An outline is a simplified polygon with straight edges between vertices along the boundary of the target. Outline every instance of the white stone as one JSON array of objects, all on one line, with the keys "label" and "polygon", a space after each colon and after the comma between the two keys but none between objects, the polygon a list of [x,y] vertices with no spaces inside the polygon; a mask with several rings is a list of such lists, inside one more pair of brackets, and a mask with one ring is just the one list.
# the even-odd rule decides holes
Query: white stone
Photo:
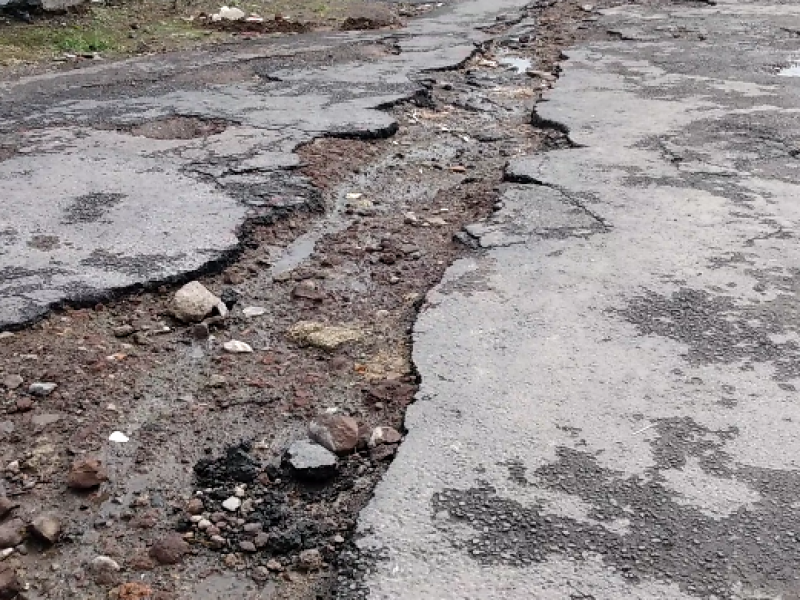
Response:
[{"label": "white stone", "polygon": [[252,347],[248,344],[244,342],[237,340],[231,340],[224,343],[223,346],[224,350],[230,353],[252,353],[253,351]]},{"label": "white stone", "polygon": [[121,567],[118,563],[109,557],[105,556],[96,556],[91,562],[92,568],[98,571],[120,571]]},{"label": "white stone", "polygon": [[245,13],[240,9],[233,7],[224,6],[220,8],[218,15],[223,19],[230,20],[241,20],[245,17]]},{"label": "white stone", "polygon": [[251,318],[264,315],[266,312],[266,308],[253,306],[251,307],[245,307],[242,311],[243,315],[248,318]]},{"label": "white stone", "polygon": [[192,281],[179,289],[175,294],[172,304],[172,310],[175,317],[184,322],[197,322],[201,321],[211,314],[214,309],[222,307],[222,314],[225,315],[226,311],[220,299],[200,283],[196,281]]},{"label": "white stone", "polygon": [[240,507],[242,502],[240,498],[233,496],[224,501],[221,506],[228,511],[233,512],[237,511]]},{"label": "white stone", "polygon": [[119,443],[125,443],[129,441],[129,437],[120,431],[115,431],[110,434],[108,441]]}]

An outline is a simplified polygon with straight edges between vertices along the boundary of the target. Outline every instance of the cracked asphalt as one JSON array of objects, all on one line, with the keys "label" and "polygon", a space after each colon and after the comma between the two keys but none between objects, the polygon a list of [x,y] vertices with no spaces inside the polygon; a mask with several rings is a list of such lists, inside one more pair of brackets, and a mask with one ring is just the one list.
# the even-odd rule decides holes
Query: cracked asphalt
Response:
[{"label": "cracked asphalt", "polygon": [[710,4],[675,2],[604,9],[593,36],[568,49],[557,84],[536,107],[533,120],[567,131],[570,147],[509,160],[501,211],[465,230],[477,253],[456,262],[426,301],[414,328],[414,360],[423,383],[406,417],[407,439],[359,520],[360,538],[352,556],[353,595],[382,598],[710,599],[800,599],[798,440],[798,208],[797,118],[800,9],[792,3],[726,0]]},{"label": "cracked asphalt", "polygon": [[319,35],[238,48],[151,59],[147,58],[0,83],[0,177],[4,206],[0,224],[0,329],[35,321],[56,305],[94,302],[131,288],[182,279],[231,261],[238,251],[241,228],[247,223],[273,220],[276,213],[303,202],[307,191],[291,172],[299,163],[294,150],[318,137],[383,138],[395,133],[397,124],[384,108],[422,93],[421,73],[456,67],[474,54],[477,45],[491,38],[479,29],[496,23],[497,14],[526,5],[523,0],[471,0],[435,11],[398,32]]},{"label": "cracked asphalt", "polygon": [[[800,369],[798,206],[800,7],[776,0],[644,1],[604,9],[525,0],[460,0],[429,13],[400,30],[306,35],[165,57],[151,57],[0,83],[0,329],[21,330],[5,343],[3,372],[27,383],[45,369],[59,389],[35,403],[5,383],[2,461],[24,456],[22,474],[3,471],[2,492],[18,485],[24,511],[57,510],[68,517],[66,540],[50,552],[16,554],[5,563],[31,580],[29,598],[109,597],[123,580],[145,586],[158,598],[524,599],[583,600],[800,600],[800,495],[797,386]],[[343,475],[327,489],[295,487],[278,468],[283,447],[302,436],[307,417],[335,405],[371,426],[398,423],[418,383],[403,422],[405,437],[389,467],[368,452],[341,458]],[[231,481],[193,481],[189,464],[223,465],[232,448],[261,479],[246,492],[263,504],[272,539],[288,546],[268,556],[225,546],[222,561],[186,521],[185,504],[198,491],[230,544],[250,541],[243,521],[215,517],[210,509],[232,493]],[[267,306],[263,321],[249,322],[238,313],[205,341],[165,319],[166,285],[199,277],[215,290],[231,284],[243,300]],[[367,340],[332,354],[297,348],[283,334],[303,317],[358,324]],[[111,479],[91,501],[62,493],[64,463],[86,452],[108,462]],[[157,536],[178,530],[193,542],[187,564],[158,570],[146,556]],[[537,46],[545,76],[501,68],[504,51]],[[296,553],[319,546],[332,571],[298,576]],[[568,5],[581,14],[579,43],[562,48],[570,38],[551,22]],[[100,553],[120,561],[123,578],[91,578],[85,565]],[[221,355],[214,336],[248,339],[256,349],[252,358]],[[150,291],[100,310],[49,312],[60,306],[104,302],[144,287]],[[143,337],[115,355],[119,325]],[[112,424],[134,440],[127,446],[108,447]],[[541,59],[546,35],[559,63]],[[319,173],[357,162],[340,178]],[[404,344],[410,329],[412,369]]]}]

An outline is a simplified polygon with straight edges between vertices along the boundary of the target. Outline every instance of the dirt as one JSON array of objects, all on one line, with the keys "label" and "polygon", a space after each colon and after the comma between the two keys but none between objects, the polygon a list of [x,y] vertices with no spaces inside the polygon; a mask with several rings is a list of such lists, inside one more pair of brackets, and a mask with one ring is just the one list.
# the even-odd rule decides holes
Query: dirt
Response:
[{"label": "dirt", "polygon": [[[503,167],[510,157],[563,146],[567,141],[559,130],[531,125],[533,105],[553,81],[502,66],[504,57],[528,58],[536,69],[557,74],[560,49],[571,42],[594,15],[572,0],[530,9],[542,25],[537,34],[505,39],[498,25],[498,43],[484,48],[460,70],[426,74],[428,93],[390,110],[400,123],[399,131],[387,140],[320,139],[297,150],[304,164],[298,173],[320,192],[325,211],[314,197],[244,229],[241,255],[221,272],[198,278],[233,307],[229,318],[189,327],[171,319],[168,308],[175,288],[166,286],[90,307],[66,308],[0,342],[0,380],[19,374],[24,384],[0,390],[0,471],[0,490],[20,504],[9,518],[29,519],[50,512],[58,515],[64,528],[54,549],[28,542],[2,563],[30,587],[31,598],[272,598],[359,597],[359,574],[367,559],[353,552],[353,533],[357,515],[391,461],[396,446],[364,447],[339,458],[339,473],[328,482],[298,480],[282,460],[289,443],[305,438],[309,419],[332,408],[355,417],[365,433],[380,425],[403,431],[403,416],[419,384],[411,359],[411,329],[427,293],[453,261],[473,250],[457,240],[463,226],[486,217],[495,208],[503,183]],[[286,333],[301,320],[357,329],[361,337],[329,350],[295,344]],[[67,489],[70,467],[76,459],[98,459],[109,479],[86,493]],[[178,553],[173,565],[157,565],[150,552],[153,545],[177,533],[188,543],[189,554]],[[144,135],[204,135],[213,124],[180,122],[140,133]],[[255,352],[236,355],[222,352],[221,343],[233,339],[249,343]],[[57,383],[50,395],[31,397],[26,388],[35,381]],[[96,571],[90,561],[106,555],[120,566],[120,571]],[[241,308],[262,307],[265,314],[247,319]],[[108,442],[113,431],[125,433],[129,442]],[[243,506],[233,512],[222,505],[237,497]],[[314,563],[304,551],[319,551],[320,565]]]}]

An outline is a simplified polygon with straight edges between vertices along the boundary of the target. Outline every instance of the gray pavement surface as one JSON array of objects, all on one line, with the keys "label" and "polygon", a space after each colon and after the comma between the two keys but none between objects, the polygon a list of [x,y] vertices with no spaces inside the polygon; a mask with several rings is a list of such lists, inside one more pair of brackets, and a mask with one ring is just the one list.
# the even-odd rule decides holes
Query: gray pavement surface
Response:
[{"label": "gray pavement surface", "polygon": [[369,33],[359,32],[273,41],[238,49],[141,59],[0,83],[0,330],[30,322],[62,302],[91,302],[128,288],[181,279],[232,259],[239,249],[244,224],[273,218],[276,212],[305,209],[313,195],[307,181],[291,172],[298,162],[293,150],[319,136],[386,137],[398,126],[381,108],[419,93],[425,70],[451,68],[466,60],[489,35],[478,30],[504,11],[526,5],[524,0],[466,0],[430,13],[401,31]]},{"label": "gray pavement surface", "polygon": [[511,161],[504,210],[467,230],[483,249],[452,266],[443,282],[428,298],[415,329],[414,359],[423,382],[418,398],[407,414],[408,437],[359,522],[359,557],[352,562],[363,576],[344,593],[382,599],[766,599],[800,599],[800,406],[796,392],[800,370],[797,225],[800,214],[798,123],[800,81],[793,66],[800,57],[800,6],[792,3],[726,0],[712,5],[676,3],[654,8],[626,6],[606,11],[598,26],[609,38],[571,48],[558,85],[537,108],[538,117],[567,126],[574,147]]}]

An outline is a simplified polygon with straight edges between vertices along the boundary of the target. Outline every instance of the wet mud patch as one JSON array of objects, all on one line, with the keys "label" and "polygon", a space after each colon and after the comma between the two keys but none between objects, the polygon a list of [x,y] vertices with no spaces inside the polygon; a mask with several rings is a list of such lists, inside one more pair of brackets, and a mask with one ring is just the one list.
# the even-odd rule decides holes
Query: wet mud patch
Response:
[{"label": "wet mud patch", "polygon": [[[592,507],[585,520],[561,516],[542,504],[525,505],[499,495],[494,487],[485,484],[468,490],[447,489],[432,498],[432,513],[442,517],[434,520],[458,548],[483,564],[502,564],[519,567],[543,562],[552,557],[564,556],[579,562],[593,556],[601,558],[607,569],[633,583],[650,580],[677,584],[683,592],[696,597],[734,600],[741,592],[793,598],[800,591],[798,542],[800,474],[736,464],[724,449],[725,443],[737,434],[734,428],[718,431],[707,429],[687,418],[657,420],[652,446],[656,465],[640,476],[629,476],[601,466],[593,454],[564,447],[558,448],[556,462],[541,466],[528,476],[518,463],[509,464],[509,479],[518,485],[538,487],[577,497]],[[710,517],[703,507],[689,503],[671,488],[667,478],[675,469],[684,468],[690,460],[698,463],[700,471],[711,480],[722,479],[743,484],[755,492],[756,501],[740,505],[721,518]],[[450,535],[454,523],[466,525],[473,531],[467,535]]]},{"label": "wet mud patch", "polygon": [[780,294],[775,299],[756,304],[744,305],[727,296],[711,294],[703,290],[683,288],[667,296],[647,290],[630,300],[625,308],[615,312],[638,329],[641,335],[657,335],[685,344],[688,348],[683,357],[692,364],[731,363],[742,362],[742,369],[751,369],[755,363],[771,363],[775,368],[774,376],[778,381],[800,376],[800,346],[794,340],[776,341],[776,337],[796,333],[795,323],[800,315],[800,305],[795,294]]},{"label": "wet mud patch", "polygon": [[222,133],[228,127],[229,123],[220,119],[212,119],[190,116],[172,116],[143,122],[138,124],[114,128],[120,131],[136,136],[160,140],[184,140],[208,137]]}]

